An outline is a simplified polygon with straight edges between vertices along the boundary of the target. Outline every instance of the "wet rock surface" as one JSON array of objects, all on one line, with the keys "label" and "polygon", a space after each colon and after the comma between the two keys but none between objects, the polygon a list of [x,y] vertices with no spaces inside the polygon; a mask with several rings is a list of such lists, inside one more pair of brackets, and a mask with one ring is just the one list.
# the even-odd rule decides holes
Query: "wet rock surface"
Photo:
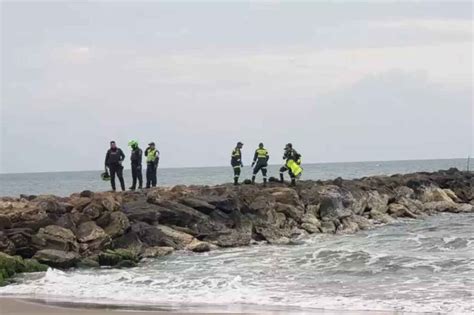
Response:
[{"label": "wet rock surface", "polygon": [[416,173],[403,175],[377,176],[351,180],[338,179],[327,181],[300,181],[295,188],[272,181],[265,187],[258,185],[181,186],[120,193],[84,191],[66,198],[51,196],[23,196],[19,198],[7,197],[0,198],[0,251],[7,255],[16,255],[26,258],[34,257],[37,261],[56,268],[109,266],[118,267],[133,267],[142,258],[161,257],[178,250],[204,252],[223,247],[247,246],[255,242],[265,241],[270,244],[298,244],[297,239],[308,234],[319,233],[347,234],[374,227],[378,224],[388,224],[400,217],[418,219],[441,212],[461,213],[474,211],[474,177],[472,173],[451,169],[430,173]]}]

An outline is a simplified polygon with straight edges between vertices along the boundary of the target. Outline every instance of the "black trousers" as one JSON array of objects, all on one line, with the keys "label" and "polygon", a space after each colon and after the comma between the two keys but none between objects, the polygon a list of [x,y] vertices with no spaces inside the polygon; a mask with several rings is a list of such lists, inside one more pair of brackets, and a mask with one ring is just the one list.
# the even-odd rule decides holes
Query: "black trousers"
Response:
[{"label": "black trousers", "polygon": [[267,176],[267,163],[265,162],[258,162],[258,160],[253,170],[253,179],[255,179],[255,177],[258,173],[260,171],[262,172],[263,178],[266,182]]},{"label": "black trousers", "polygon": [[234,183],[237,184],[241,173],[241,166],[240,164],[238,165],[232,165],[234,174]]},{"label": "black trousers", "polygon": [[123,166],[119,164],[111,164],[113,165],[109,165],[109,168],[111,180],[111,184],[112,190],[116,191],[115,179],[115,175],[117,175],[118,179],[119,179],[122,191],[125,191],[125,185],[123,175]]},{"label": "black trousers", "polygon": [[156,187],[157,181],[157,168],[154,163],[147,163],[146,178],[146,188],[155,187]]},{"label": "black trousers", "polygon": [[130,188],[135,189],[136,187],[137,181],[138,179],[138,187],[141,188],[142,188],[143,183],[142,170],[142,165],[140,164],[133,164],[131,165],[132,179],[132,187]]},{"label": "black trousers", "polygon": [[282,166],[280,169],[280,177],[283,178],[283,173],[287,171],[288,171],[289,174],[291,179],[294,179],[295,177],[291,170],[287,167],[286,166]]}]

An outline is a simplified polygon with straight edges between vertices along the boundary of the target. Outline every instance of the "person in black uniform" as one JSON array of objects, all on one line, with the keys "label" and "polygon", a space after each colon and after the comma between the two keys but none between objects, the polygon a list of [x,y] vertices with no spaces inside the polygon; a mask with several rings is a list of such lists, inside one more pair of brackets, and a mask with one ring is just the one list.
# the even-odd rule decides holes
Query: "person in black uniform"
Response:
[{"label": "person in black uniform", "polygon": [[260,170],[262,171],[264,186],[266,186],[267,180],[267,168],[269,157],[268,151],[264,148],[264,144],[260,142],[258,149],[256,149],[253,160],[252,165],[253,168],[254,166],[252,180],[253,185],[255,182],[256,176]]},{"label": "person in black uniform", "polygon": [[137,141],[133,140],[128,143],[130,144],[131,150],[131,157],[130,155],[131,162],[132,182],[132,186],[128,189],[133,190],[137,189],[136,188],[137,181],[138,179],[138,189],[142,189],[143,180],[142,173],[142,149],[140,149]]},{"label": "person in black uniform", "polygon": [[155,187],[156,187],[157,181],[157,168],[159,163],[160,153],[156,148],[155,144],[156,143],[153,142],[149,143],[149,147],[145,150],[145,155],[147,163],[146,178],[146,188]]},{"label": "person in black uniform", "polygon": [[294,186],[296,185],[296,178],[295,173],[294,175],[292,171],[287,165],[288,161],[291,160],[295,161],[298,165],[301,164],[301,155],[294,149],[293,148],[291,143],[288,143],[285,147],[284,152],[283,159],[286,160],[285,165],[280,168],[280,182],[284,183],[284,172],[288,171],[289,174],[291,179],[291,185]]},{"label": "person in black uniform", "polygon": [[121,149],[117,147],[115,141],[110,141],[110,149],[107,151],[105,159],[105,165],[106,169],[108,168],[110,173],[112,190],[114,191],[116,190],[115,181],[115,174],[118,177],[120,182],[122,191],[125,191],[125,185],[123,175],[123,168],[122,163],[125,157],[124,153]]},{"label": "person in black uniform", "polygon": [[238,183],[241,171],[241,167],[243,167],[241,150],[243,146],[243,142],[238,142],[236,147],[235,148],[232,152],[231,159],[231,166],[233,167],[234,175],[234,185],[238,185],[240,183]]}]

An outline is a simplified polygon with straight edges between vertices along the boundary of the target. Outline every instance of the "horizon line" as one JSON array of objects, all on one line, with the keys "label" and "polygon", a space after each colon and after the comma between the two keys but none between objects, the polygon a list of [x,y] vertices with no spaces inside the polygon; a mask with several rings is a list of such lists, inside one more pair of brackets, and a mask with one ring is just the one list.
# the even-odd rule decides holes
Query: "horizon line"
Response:
[{"label": "horizon line", "polygon": [[[449,160],[468,160],[470,156],[462,158],[458,157],[448,158],[432,158],[410,159],[388,160],[376,160],[354,161],[349,161],[327,162],[328,161],[303,163],[307,165],[316,164],[333,164],[356,163],[365,163],[369,162],[373,163],[380,162],[398,162],[421,161]],[[95,170],[61,170],[49,171],[27,172],[12,172],[0,173],[0,175],[8,175],[31,174],[58,173],[67,173],[90,172],[97,172],[102,170],[97,169]],[[205,168],[215,168],[226,167],[229,165],[216,165],[214,166],[194,166],[172,167],[163,167],[159,169],[182,169]],[[281,165],[279,164],[268,164],[271,165]],[[129,169],[124,167],[124,169],[130,170]]]}]

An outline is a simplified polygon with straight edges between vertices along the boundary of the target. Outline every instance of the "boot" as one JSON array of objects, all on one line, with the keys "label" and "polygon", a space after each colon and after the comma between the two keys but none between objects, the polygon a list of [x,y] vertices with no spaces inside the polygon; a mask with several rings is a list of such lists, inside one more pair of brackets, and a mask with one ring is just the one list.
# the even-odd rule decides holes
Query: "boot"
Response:
[{"label": "boot", "polygon": [[128,188],[130,189],[128,190],[134,191],[135,189],[136,188],[132,186]]},{"label": "boot", "polygon": [[263,186],[266,187],[267,185],[267,178],[264,178],[263,181]]},{"label": "boot", "polygon": [[284,178],[283,174],[280,173],[280,183],[283,183],[284,182]]},{"label": "boot", "polygon": [[238,177],[234,177],[234,184],[235,186],[239,185],[238,181]]},{"label": "boot", "polygon": [[255,178],[257,177],[253,176],[252,177],[252,184],[255,184]]},{"label": "boot", "polygon": [[291,186],[296,186],[296,182],[295,178],[292,178],[291,181]]}]

